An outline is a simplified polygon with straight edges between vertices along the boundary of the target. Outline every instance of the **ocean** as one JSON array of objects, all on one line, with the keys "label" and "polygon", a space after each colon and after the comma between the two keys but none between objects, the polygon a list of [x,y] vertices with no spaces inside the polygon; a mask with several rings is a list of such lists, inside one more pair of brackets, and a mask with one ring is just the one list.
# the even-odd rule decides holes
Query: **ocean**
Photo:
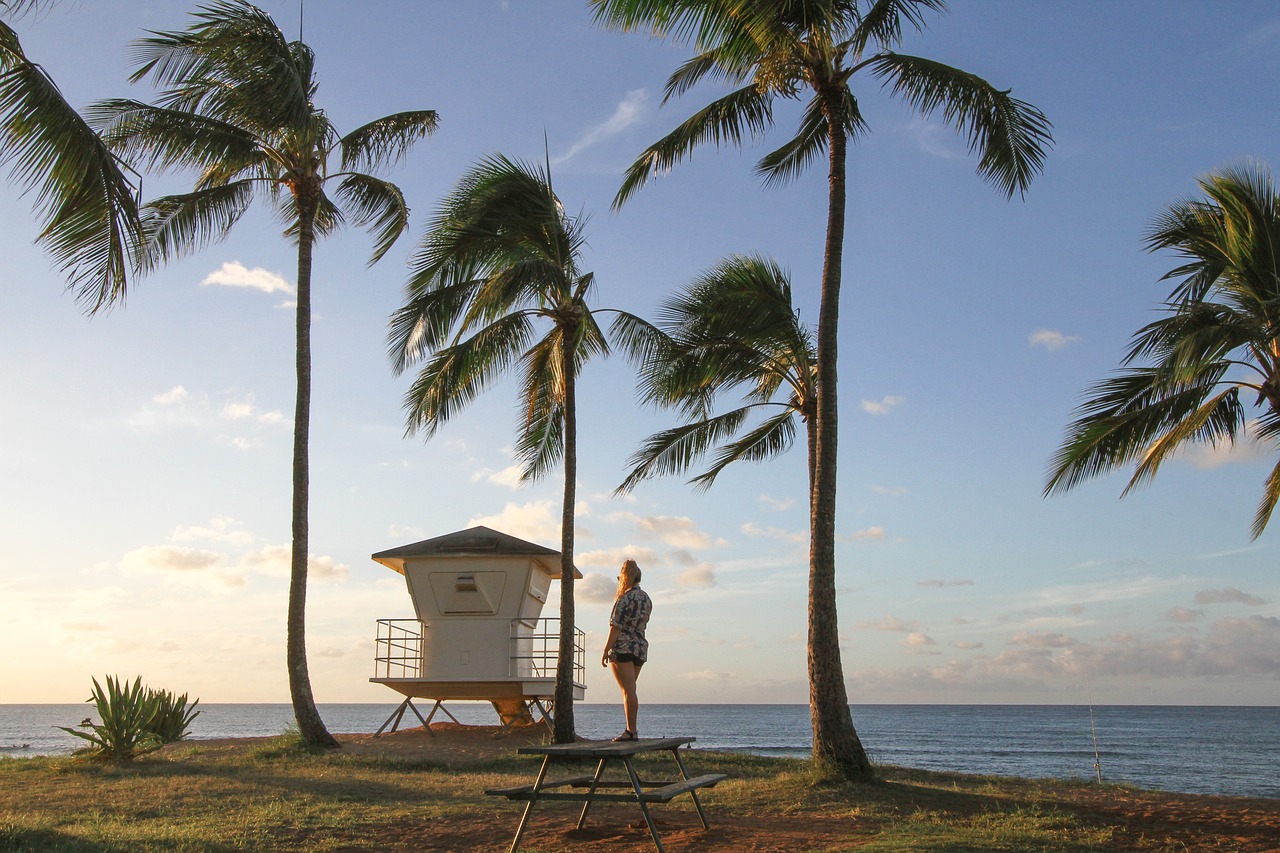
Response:
[{"label": "ocean", "polygon": [[[1144,788],[1202,794],[1280,798],[1280,708],[1207,706],[1096,706],[1091,715],[1088,706],[945,705],[856,705],[851,708],[859,736],[874,763],[926,769],[1036,778],[1095,779],[1095,739],[1103,781],[1128,783]],[[802,758],[808,756],[812,737],[807,705],[650,705],[641,705],[640,728],[643,737],[694,735],[700,748]],[[69,753],[85,742],[54,727],[74,726],[94,711],[91,705],[0,705],[0,758]],[[288,704],[201,704],[190,735],[194,739],[271,736],[284,732],[293,722]],[[370,733],[377,730],[396,707],[391,704],[323,704],[318,707],[329,730],[336,733]],[[579,735],[591,738],[611,737],[624,727],[618,704],[576,704],[575,723]],[[458,703],[447,706],[464,723],[495,724],[497,718],[488,704]],[[431,703],[415,703],[425,715]]]}]

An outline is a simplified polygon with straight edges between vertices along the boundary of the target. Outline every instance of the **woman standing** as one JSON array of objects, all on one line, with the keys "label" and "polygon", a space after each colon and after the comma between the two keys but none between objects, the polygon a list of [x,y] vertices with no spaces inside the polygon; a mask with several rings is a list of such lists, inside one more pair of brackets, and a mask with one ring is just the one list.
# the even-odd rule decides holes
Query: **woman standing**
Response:
[{"label": "woman standing", "polygon": [[624,697],[624,711],[627,729],[613,741],[632,741],[637,739],[638,698],[636,688],[638,675],[647,658],[648,644],[644,633],[652,608],[650,597],[639,587],[641,572],[635,560],[626,560],[623,564],[618,579],[618,588],[610,619],[610,630],[602,658],[602,666],[610,666]]}]

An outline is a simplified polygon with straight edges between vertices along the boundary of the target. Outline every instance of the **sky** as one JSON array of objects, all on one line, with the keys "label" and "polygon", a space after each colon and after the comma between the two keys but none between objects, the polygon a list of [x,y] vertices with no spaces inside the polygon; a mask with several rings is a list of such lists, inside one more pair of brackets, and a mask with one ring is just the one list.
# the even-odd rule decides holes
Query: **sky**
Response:
[{"label": "sky", "polygon": [[[1038,106],[1053,122],[1054,147],[1025,197],[1009,201],[979,177],[964,141],[938,120],[923,120],[866,79],[856,89],[871,131],[851,149],[840,357],[841,405],[837,584],[844,673],[853,703],[1280,704],[1280,527],[1251,542],[1249,527],[1275,448],[1197,449],[1168,464],[1153,484],[1120,500],[1127,471],[1093,481],[1064,496],[1042,498],[1046,468],[1085,389],[1118,368],[1131,334],[1155,317],[1177,259],[1144,251],[1144,234],[1163,205],[1196,192],[1198,177],[1229,164],[1280,162],[1274,85],[1280,71],[1280,8],[1271,2],[955,0],[900,48],[966,69]],[[611,212],[622,173],[638,153],[720,92],[709,86],[662,105],[665,77],[691,54],[686,46],[596,28],[584,3],[553,0],[441,2],[309,0],[301,34],[317,53],[318,102],[342,131],[401,109],[437,109],[441,128],[390,173],[414,208],[410,232],[371,269],[369,235],[352,229],[319,243],[314,256],[311,554],[307,644],[317,702],[398,702],[389,689],[372,683],[375,620],[413,614],[404,581],[369,554],[479,524],[558,548],[560,477],[519,485],[512,460],[516,387],[498,383],[429,441],[404,435],[407,375],[394,376],[386,356],[387,317],[400,305],[408,258],[440,201],[471,166],[490,153],[550,164],[565,208],[589,216],[584,266],[597,275],[597,304],[645,314],[729,253],[769,254],[790,271],[801,319],[815,323],[825,217],[825,173],[819,166],[784,188],[764,188],[751,167],[795,126],[795,106],[782,105],[776,133],[741,150],[705,148]],[[124,306],[87,318],[38,246],[30,200],[0,176],[0,699],[0,703],[81,702],[93,678],[113,673],[212,702],[288,702],[284,644],[289,541],[295,251],[268,209],[258,206],[227,239],[134,283]],[[631,366],[620,356],[586,365],[579,388],[578,625],[587,633],[587,702],[618,702],[617,688],[598,662],[617,565],[636,558],[654,604],[641,702],[806,702],[807,520],[803,447],[767,463],[732,468],[702,494],[676,479],[647,482],[626,499],[611,497],[638,442],[674,419],[637,403]],[[109,97],[151,98],[147,84],[129,85],[129,43],[146,29],[183,29],[193,6],[176,0],[64,0],[11,23],[75,105]],[[263,2],[290,38],[298,36],[299,0]],[[185,189],[192,177],[146,175],[145,196]]]}]

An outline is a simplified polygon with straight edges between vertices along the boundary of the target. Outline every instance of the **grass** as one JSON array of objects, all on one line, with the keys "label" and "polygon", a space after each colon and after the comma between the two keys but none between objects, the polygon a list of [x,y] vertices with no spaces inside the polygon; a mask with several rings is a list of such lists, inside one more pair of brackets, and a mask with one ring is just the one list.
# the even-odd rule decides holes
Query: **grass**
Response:
[{"label": "grass", "polygon": [[[0,853],[47,851],[309,851],[505,849],[519,817],[519,805],[483,795],[483,789],[528,783],[537,767],[536,760],[509,752],[477,758],[436,759],[338,751],[312,755],[291,734],[242,747],[184,743],[127,766],[89,764],[67,757],[0,759]],[[701,831],[687,798],[655,808],[668,850],[727,851],[738,849],[874,853],[990,851],[1188,850],[1264,850],[1280,845],[1280,802],[1168,795],[1115,786],[971,776],[885,768],[883,782],[860,786],[823,779],[801,761],[730,754],[694,753],[687,760],[693,772],[724,772],[732,778],[701,795],[713,829]],[[653,850],[634,804],[594,806],[588,830],[573,832],[573,804],[541,803],[521,849],[529,852]],[[669,772],[655,764],[647,769],[660,776]]]}]

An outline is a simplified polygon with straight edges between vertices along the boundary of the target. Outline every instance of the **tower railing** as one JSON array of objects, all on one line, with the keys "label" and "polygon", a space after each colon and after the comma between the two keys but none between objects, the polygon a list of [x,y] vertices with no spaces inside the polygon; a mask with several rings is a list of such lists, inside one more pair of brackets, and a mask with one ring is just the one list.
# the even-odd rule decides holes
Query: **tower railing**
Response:
[{"label": "tower railing", "polygon": [[[541,618],[536,620],[511,620],[510,647],[511,651],[509,674],[514,677],[555,678],[559,654],[560,618]],[[573,682],[585,685],[585,632],[575,627],[573,649]]]},{"label": "tower railing", "polygon": [[[424,679],[431,677],[423,668],[423,649],[430,630],[430,624],[416,619],[378,619],[375,641],[375,679]],[[509,652],[507,678],[554,679],[559,655],[560,618],[517,619],[509,620]],[[585,685],[585,633],[580,629],[574,628],[573,679],[578,685]]]},{"label": "tower railing", "polygon": [[420,678],[422,674],[422,644],[428,625],[416,619],[378,619],[377,624],[377,635],[375,639],[375,678]]}]

